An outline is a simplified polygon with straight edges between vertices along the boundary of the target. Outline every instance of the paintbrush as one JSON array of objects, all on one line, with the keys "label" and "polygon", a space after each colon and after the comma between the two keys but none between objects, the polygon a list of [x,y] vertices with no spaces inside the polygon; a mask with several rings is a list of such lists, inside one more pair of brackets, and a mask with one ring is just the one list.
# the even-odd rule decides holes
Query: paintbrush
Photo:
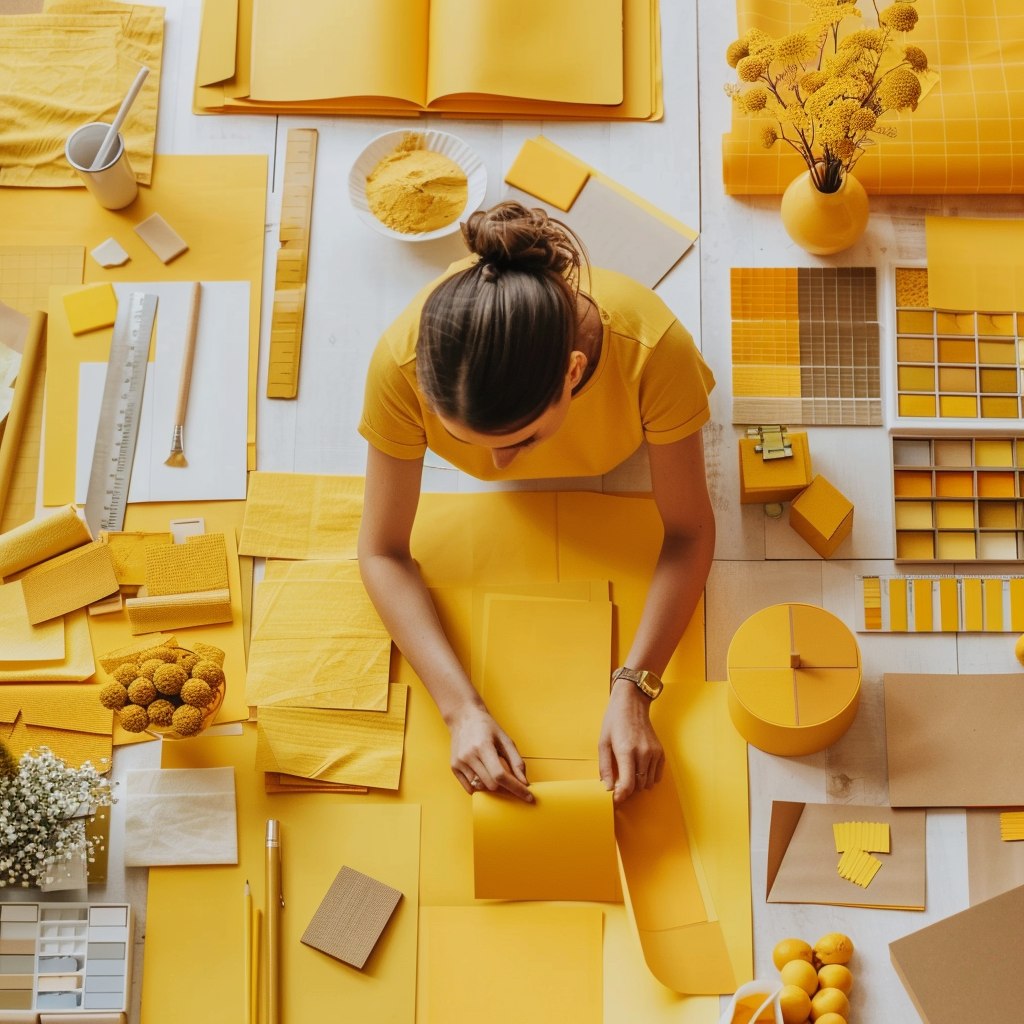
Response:
[{"label": "paintbrush", "polygon": [[199,282],[194,282],[191,292],[184,348],[183,352],[170,455],[164,464],[173,467],[188,467],[183,450],[183,429],[187,410],[198,325],[201,287]]}]

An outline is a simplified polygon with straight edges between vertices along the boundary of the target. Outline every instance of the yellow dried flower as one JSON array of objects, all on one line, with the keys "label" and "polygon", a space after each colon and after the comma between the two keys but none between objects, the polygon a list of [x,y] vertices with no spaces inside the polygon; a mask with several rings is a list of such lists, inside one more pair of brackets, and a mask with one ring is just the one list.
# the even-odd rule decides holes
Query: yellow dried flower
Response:
[{"label": "yellow dried flower", "polygon": [[819,89],[827,80],[827,76],[824,72],[818,71],[812,71],[803,75],[799,80],[799,87],[805,94],[810,95]]},{"label": "yellow dried flower", "polygon": [[877,118],[873,111],[866,108],[862,108],[853,112],[850,121],[850,130],[856,132],[869,131],[876,125]]},{"label": "yellow dried flower", "polygon": [[125,731],[133,733],[143,732],[149,723],[149,719],[146,708],[132,704],[125,707],[117,713],[120,724]]},{"label": "yellow dried flower", "polygon": [[129,662],[118,666],[111,674],[114,680],[115,680],[125,688],[138,677],[140,673],[138,664]]},{"label": "yellow dried flower", "polygon": [[153,724],[164,727],[169,727],[172,722],[172,718],[175,708],[171,702],[165,699],[157,699],[148,705],[147,709],[149,721]]},{"label": "yellow dried flower", "polygon": [[821,26],[826,26],[837,23],[846,17],[862,17],[862,13],[856,5],[856,0],[844,0],[838,3],[834,0],[804,0],[805,4],[811,8],[813,24]]},{"label": "yellow dried flower", "polygon": [[140,677],[131,683],[127,690],[127,697],[134,704],[141,706],[149,705],[156,697],[156,688],[150,680],[143,677]]},{"label": "yellow dried flower", "polygon": [[181,664],[164,664],[154,673],[153,681],[157,690],[163,695],[175,695],[180,692],[189,675]]},{"label": "yellow dried flower", "polygon": [[740,60],[749,55],[749,45],[745,40],[741,39],[731,43],[727,49],[726,56],[726,60],[729,66],[735,68]]},{"label": "yellow dried flower", "polygon": [[777,43],[775,49],[775,56],[778,61],[788,63],[808,61],[816,55],[817,49],[806,33],[798,32],[786,36]]},{"label": "yellow dried flower", "polygon": [[853,139],[847,137],[841,139],[832,147],[835,154],[840,158],[845,160],[853,156],[856,149],[856,145]]},{"label": "yellow dried flower", "polygon": [[118,711],[126,705],[128,701],[128,696],[124,686],[117,682],[111,682],[102,688],[98,695],[98,699],[103,706],[114,711]]},{"label": "yellow dried flower", "polygon": [[882,80],[877,91],[877,98],[884,109],[891,109],[902,110],[908,108],[915,111],[921,95],[922,87],[916,74],[908,68],[902,67],[897,67],[886,75]]},{"label": "yellow dried flower", "polygon": [[769,149],[773,146],[778,139],[778,134],[773,126],[769,124],[764,124],[760,130],[760,136],[761,142],[764,148]]},{"label": "yellow dried flower", "polygon": [[214,699],[214,692],[206,682],[198,679],[191,679],[182,688],[180,696],[184,703],[201,709],[207,707]]},{"label": "yellow dried flower", "polygon": [[917,72],[922,72],[928,69],[928,58],[926,53],[918,47],[913,45],[909,45],[904,48],[904,53],[905,59],[912,69]]},{"label": "yellow dried flower", "polygon": [[171,725],[181,736],[186,737],[197,735],[202,729],[203,715],[201,709],[188,705],[182,705],[173,712]]},{"label": "yellow dried flower", "polygon": [[743,81],[754,82],[758,80],[767,68],[767,63],[761,56],[751,55],[740,60],[737,66],[738,77]]},{"label": "yellow dried flower", "polygon": [[811,126],[811,119],[802,105],[798,103],[790,103],[780,115],[780,120],[793,124],[798,130],[808,130]]},{"label": "yellow dried flower", "polygon": [[883,46],[883,35],[881,31],[876,29],[864,29],[852,33],[840,42],[840,48],[854,48],[860,50],[869,50],[881,53]]},{"label": "yellow dried flower", "polygon": [[743,105],[746,110],[751,113],[760,111],[766,107],[768,99],[768,92],[763,88],[758,87],[748,90],[743,97]]},{"label": "yellow dried flower", "polygon": [[895,31],[905,32],[910,31],[915,27],[919,17],[917,10],[908,2],[896,2],[881,11],[879,15],[879,22]]},{"label": "yellow dried flower", "polygon": [[747,44],[750,54],[770,53],[774,56],[774,41],[772,37],[759,29],[753,28],[748,31],[743,38]]}]

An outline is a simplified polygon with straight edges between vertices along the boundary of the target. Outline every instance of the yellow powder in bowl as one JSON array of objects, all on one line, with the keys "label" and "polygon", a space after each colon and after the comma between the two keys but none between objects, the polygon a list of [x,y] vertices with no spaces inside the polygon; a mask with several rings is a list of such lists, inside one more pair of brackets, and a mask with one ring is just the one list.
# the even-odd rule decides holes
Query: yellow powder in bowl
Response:
[{"label": "yellow powder in bowl", "polygon": [[398,232],[412,234],[434,231],[450,224],[464,211],[468,196],[468,182],[465,174],[455,162],[443,155],[424,148],[424,137],[417,133],[407,133],[398,148],[381,160],[367,177],[366,196],[371,212],[388,227]]}]

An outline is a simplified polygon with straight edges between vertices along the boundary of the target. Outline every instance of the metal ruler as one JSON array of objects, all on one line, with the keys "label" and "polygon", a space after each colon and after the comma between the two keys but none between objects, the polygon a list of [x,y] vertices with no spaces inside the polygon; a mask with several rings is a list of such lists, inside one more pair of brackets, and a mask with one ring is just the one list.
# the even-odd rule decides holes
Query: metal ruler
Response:
[{"label": "metal ruler", "polygon": [[85,507],[85,519],[95,538],[101,530],[122,531],[139,427],[139,418],[158,299],[156,295],[133,292],[127,301],[119,304],[111,345]]},{"label": "metal ruler", "polygon": [[318,133],[316,129],[292,129],[288,131],[279,238],[282,243],[277,255],[274,297],[271,322],[267,398],[295,399],[297,395],[300,353],[302,336],[314,178]]}]

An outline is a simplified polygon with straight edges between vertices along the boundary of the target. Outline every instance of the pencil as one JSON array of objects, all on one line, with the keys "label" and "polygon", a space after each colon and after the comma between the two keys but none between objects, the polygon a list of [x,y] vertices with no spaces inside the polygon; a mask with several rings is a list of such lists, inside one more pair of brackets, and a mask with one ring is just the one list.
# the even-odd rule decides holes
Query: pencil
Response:
[{"label": "pencil", "polygon": [[281,911],[284,905],[281,882],[281,847],[280,822],[276,819],[268,819],[266,829],[266,890],[265,911],[267,926],[267,1010],[266,1017],[268,1024],[280,1024],[280,937]]},{"label": "pencil", "polygon": [[251,1007],[252,1017],[252,1024],[259,1024],[260,972],[261,940],[262,912],[255,908],[253,919],[253,940],[251,954],[250,982],[251,986],[248,996],[248,1002]]},{"label": "pencil", "polygon": [[246,1024],[254,1024],[253,1017],[252,992],[253,908],[253,898],[248,880],[246,880],[244,892],[245,961],[244,966],[244,984],[245,1018]]}]

